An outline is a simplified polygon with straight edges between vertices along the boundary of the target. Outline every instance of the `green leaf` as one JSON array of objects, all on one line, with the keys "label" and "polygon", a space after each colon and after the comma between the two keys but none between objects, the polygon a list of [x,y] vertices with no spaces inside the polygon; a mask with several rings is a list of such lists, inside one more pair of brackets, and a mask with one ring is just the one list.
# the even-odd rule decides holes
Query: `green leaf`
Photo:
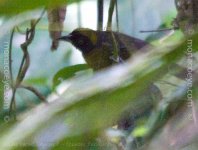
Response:
[{"label": "green leaf", "polygon": [[29,0],[1,0],[0,3],[0,15],[15,15],[22,12],[35,9],[38,8],[47,6],[51,7],[52,5],[53,7],[58,5],[65,4],[65,3],[69,4],[81,1],[79,0],[48,0],[35,0],[37,1]]},{"label": "green leaf", "polygon": [[88,65],[86,64],[79,64],[77,65],[66,67],[58,71],[55,75],[53,79],[53,87],[55,87],[61,83],[62,81],[66,80],[75,76],[77,72],[89,69]]},{"label": "green leaf", "polygon": [[149,129],[144,126],[139,126],[141,127],[137,127],[132,133],[133,137],[142,137],[147,134],[148,130]]},{"label": "green leaf", "polygon": [[33,85],[31,84],[38,85],[46,85],[47,83],[47,78],[45,77],[39,77],[35,78],[30,78],[25,80],[24,83],[26,84]]}]

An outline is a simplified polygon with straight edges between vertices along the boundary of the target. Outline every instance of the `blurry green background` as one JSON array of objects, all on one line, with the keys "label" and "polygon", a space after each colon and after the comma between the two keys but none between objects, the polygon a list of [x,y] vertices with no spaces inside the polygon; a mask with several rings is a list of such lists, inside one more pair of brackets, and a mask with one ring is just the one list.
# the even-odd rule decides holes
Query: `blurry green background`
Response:
[{"label": "blurry green background", "polygon": [[[51,40],[49,36],[47,15],[45,15],[36,27],[36,35],[32,43],[29,48],[29,51],[31,59],[31,63],[25,79],[24,83],[36,87],[39,91],[45,95],[47,95],[53,92],[52,84],[52,80],[55,74],[61,69],[68,66],[85,63],[80,52],[69,43],[61,42],[57,51],[51,52],[50,48],[51,46]],[[118,0],[119,24],[119,31],[128,35],[148,41],[157,46],[161,46],[160,39],[171,32],[147,33],[140,33],[141,30],[154,30],[160,28],[166,28],[171,27],[171,23],[176,14],[175,5],[173,0],[140,0],[142,1],[134,0]],[[63,35],[66,35],[76,28],[80,27],[96,29],[97,25],[97,0],[83,0],[80,2],[71,4],[67,6],[66,18],[64,24],[64,30]],[[92,117],[90,120],[95,121],[98,117],[100,120],[104,116],[105,120],[104,113],[100,119],[99,115],[99,110],[95,115],[93,112],[102,105],[97,107],[93,104],[100,104],[98,100],[97,103],[92,103],[91,99],[88,104],[82,102],[82,107],[77,103],[74,108],[78,108],[74,111],[68,113],[68,118],[64,116],[60,115],[61,120],[54,120],[50,127],[48,125],[42,132],[36,133],[35,143],[42,149],[43,141],[48,140],[47,142],[56,141],[67,133],[69,129],[63,121],[69,123],[73,121],[73,114],[81,112],[85,109],[88,111],[84,114],[85,118],[87,114]],[[23,89],[19,89],[16,96],[17,104],[21,111],[28,107],[34,107],[40,102],[35,95]],[[16,77],[22,57],[22,53],[19,45],[25,41],[24,36],[16,33],[14,37],[13,46],[13,68],[14,76]],[[10,37],[10,30],[7,34],[0,38],[0,62],[1,60],[0,70],[3,70],[3,53],[5,42],[8,42]],[[106,27],[108,14],[109,0],[105,0],[104,27]],[[169,92],[171,95],[173,91],[169,89],[173,85],[163,84],[163,86],[157,85],[161,88],[163,93]],[[171,41],[173,38],[176,42],[182,35],[180,31],[176,31],[177,34],[170,37],[167,41]],[[18,26],[23,31],[25,31],[30,22],[26,22]],[[167,74],[166,78],[176,82],[178,85],[181,81]],[[84,129],[83,127],[87,125],[87,122],[85,121],[76,128],[80,131]],[[80,139],[72,137],[67,141],[72,140],[75,142],[79,140],[81,142],[87,139]],[[1,16],[0,20],[0,24],[4,25],[6,18]],[[27,18],[31,18],[35,14],[31,13],[26,15]],[[114,26],[113,30],[116,30],[115,19],[114,15]],[[72,128],[71,132],[76,133],[77,131]],[[40,14],[41,10],[40,8],[36,13]],[[110,100],[115,103],[113,96]],[[21,20],[22,20],[26,17],[20,16]],[[101,124],[103,123],[100,121],[96,120]],[[168,94],[163,97],[168,97]],[[80,114],[77,118],[82,116]],[[120,94],[118,90],[118,96]],[[2,108],[2,102],[0,105]],[[11,22],[12,25],[14,22]]]}]

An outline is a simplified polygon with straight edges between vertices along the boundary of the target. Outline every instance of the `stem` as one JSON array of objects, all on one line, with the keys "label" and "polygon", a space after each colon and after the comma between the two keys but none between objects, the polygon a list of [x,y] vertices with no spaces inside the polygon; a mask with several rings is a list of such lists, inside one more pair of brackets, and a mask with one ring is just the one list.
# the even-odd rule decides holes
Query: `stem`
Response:
[{"label": "stem", "polygon": [[[23,66],[25,61],[25,57],[24,54],[20,65],[19,71],[17,76],[17,80],[19,78],[22,71]],[[18,83],[16,85],[19,83],[15,82]]]},{"label": "stem", "polygon": [[[114,33],[112,31],[112,19],[115,5],[117,8],[117,0],[111,0],[110,3],[108,15],[108,17],[107,30],[111,32],[111,34],[113,42],[113,56],[111,58],[114,62],[119,63],[117,62],[121,62],[121,60],[119,56],[119,46],[117,41],[116,40]],[[119,29],[118,24],[118,10],[116,10],[116,16],[117,26],[117,30]]]},{"label": "stem", "polygon": [[163,32],[168,31],[175,30],[175,28],[165,28],[165,29],[151,30],[143,31],[145,30],[139,32],[142,32],[140,33],[153,32]]},{"label": "stem", "polygon": [[116,7],[116,22],[117,28],[117,32],[119,32],[119,21],[118,8],[118,4],[117,0],[116,1],[116,5],[115,3]]},{"label": "stem", "polygon": [[[14,109],[13,108],[13,104],[15,104],[15,100],[16,88],[15,89],[14,87],[13,92],[10,105],[9,110],[9,114],[11,117],[11,114]],[[14,110],[14,120],[16,117],[15,111]]]},{"label": "stem", "polygon": [[108,19],[107,26],[107,30],[112,30],[112,20],[114,9],[116,2],[116,0],[111,0],[110,3],[108,14]]},{"label": "stem", "polygon": [[45,7],[41,13],[40,17],[36,20],[32,26],[32,29],[36,27],[36,26],[44,15],[46,10],[46,9]]},{"label": "stem", "polygon": [[[27,48],[29,44],[30,44],[33,39],[34,35],[34,30],[31,31],[33,32],[28,32],[30,31],[27,28],[26,35],[26,40],[22,45],[21,43],[21,47],[22,49],[24,54],[22,60],[19,71],[17,76],[16,83],[16,88],[18,87],[24,78],[28,68],[30,64],[30,59],[29,54]],[[30,37],[29,38],[29,33],[30,33]]]},{"label": "stem", "polygon": [[9,44],[9,70],[10,74],[11,86],[13,89],[13,78],[12,65],[12,47],[13,39],[15,31],[15,28],[12,29],[14,30],[12,30]]},{"label": "stem", "polygon": [[114,33],[111,31],[111,34],[113,42],[113,57],[112,58],[114,62],[119,63],[121,60],[119,56],[119,51],[118,44],[115,37]]},{"label": "stem", "polygon": [[98,25],[97,29],[100,31],[104,30],[103,29],[103,14],[104,4],[104,0],[98,0],[98,5],[97,3],[98,9]]},{"label": "stem", "polygon": [[46,103],[47,103],[45,96],[41,94],[38,90],[33,87],[22,85],[20,85],[19,88],[23,88],[30,91],[36,95],[39,99]]},{"label": "stem", "polygon": [[[17,77],[15,85],[13,87],[13,93],[10,104],[9,113],[11,116],[11,112],[14,111],[14,119],[16,119],[15,109],[16,111],[15,95],[18,87],[19,87],[25,76],[30,64],[30,57],[28,51],[28,47],[32,42],[34,38],[35,34],[35,28],[38,23],[44,14],[45,13],[45,9],[44,9],[40,17],[36,20],[31,20],[31,27],[29,31],[27,28],[26,33],[26,38],[25,42],[21,44],[21,48],[24,54],[22,59],[19,71]],[[37,94],[38,97],[39,95],[42,101],[44,98],[45,97],[41,97],[37,91],[33,88],[29,87],[25,87]],[[13,38],[13,34],[11,37],[11,42]],[[10,61],[11,59],[11,54],[10,56]],[[10,49],[12,48],[10,45]],[[12,72],[12,69],[11,70]]]}]

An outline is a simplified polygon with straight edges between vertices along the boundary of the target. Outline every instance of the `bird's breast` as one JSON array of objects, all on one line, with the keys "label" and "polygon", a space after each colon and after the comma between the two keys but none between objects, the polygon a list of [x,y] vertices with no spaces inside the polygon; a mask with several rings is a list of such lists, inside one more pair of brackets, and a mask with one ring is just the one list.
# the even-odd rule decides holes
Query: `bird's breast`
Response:
[{"label": "bird's breast", "polygon": [[111,56],[112,55],[110,50],[107,50],[99,48],[96,48],[94,49],[90,52],[87,54],[83,54],[83,56],[88,65],[92,68],[94,69],[92,70],[98,70],[109,67],[110,66],[114,63],[113,62],[110,58]]}]

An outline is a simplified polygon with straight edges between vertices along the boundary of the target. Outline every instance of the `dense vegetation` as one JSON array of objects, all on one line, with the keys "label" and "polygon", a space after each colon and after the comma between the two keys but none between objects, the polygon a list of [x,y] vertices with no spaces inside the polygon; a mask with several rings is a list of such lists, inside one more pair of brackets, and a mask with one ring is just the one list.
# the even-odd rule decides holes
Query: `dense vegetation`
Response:
[{"label": "dense vegetation", "polygon": [[[141,34],[149,33],[145,40],[153,45],[143,53],[137,53],[124,63],[119,63],[115,61],[115,65],[109,68],[95,72],[86,64],[75,64],[71,62],[73,49],[67,44],[63,45],[56,40],[64,31],[71,32],[69,27],[64,27],[64,21],[73,22],[67,18],[68,10],[74,4],[79,7],[84,0],[44,0],[34,1],[18,0],[8,1],[0,1],[0,18],[2,22],[0,30],[1,47],[0,56],[1,60],[0,75],[0,104],[1,110],[0,119],[0,149],[42,149],[96,150],[127,149],[156,150],[160,149],[169,150],[196,150],[198,135],[198,74],[197,70],[198,54],[198,37],[197,33],[198,19],[198,3],[194,0],[175,0],[174,19],[166,16],[158,29],[146,31]],[[129,26],[120,21],[121,9],[118,9],[122,2],[115,0],[106,1],[97,0],[97,30],[122,32],[123,26]],[[133,114],[132,124],[128,130],[117,127],[117,123],[126,113]],[[112,33],[113,49],[113,56],[116,61],[119,56],[117,44]],[[157,89],[147,91],[151,83],[156,85]],[[44,35],[43,29],[50,33]],[[108,6],[107,15],[104,6]],[[83,9],[79,9],[77,14],[80,14]],[[81,19],[78,15],[77,19],[80,23]],[[127,6],[132,2],[125,2]],[[59,49],[68,49],[63,52]],[[81,22],[78,27],[83,27]],[[106,14],[108,20],[104,20]],[[87,24],[92,20],[86,20]],[[50,37],[51,41],[45,39]],[[48,45],[47,49],[43,45]]]}]

